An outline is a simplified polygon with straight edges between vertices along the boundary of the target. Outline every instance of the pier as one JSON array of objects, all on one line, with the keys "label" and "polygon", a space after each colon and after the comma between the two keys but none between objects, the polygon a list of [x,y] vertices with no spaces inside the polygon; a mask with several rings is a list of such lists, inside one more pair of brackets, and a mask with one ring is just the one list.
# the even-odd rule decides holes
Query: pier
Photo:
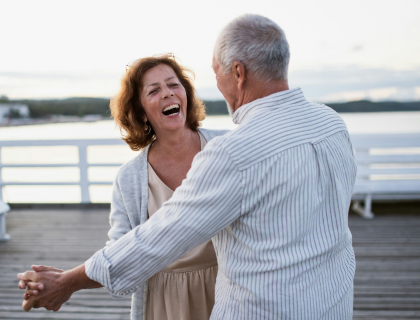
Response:
[{"label": "pier", "polygon": [[[33,206],[20,205],[12,208],[7,217],[7,230],[12,240],[0,244],[0,319],[72,319],[76,320],[113,319],[129,319],[131,298],[113,299],[105,289],[84,290],[75,293],[69,301],[56,313],[41,308],[25,313],[21,307],[23,290],[18,289],[17,273],[28,270],[31,264],[39,264],[50,265],[64,269],[72,268],[82,263],[105,244],[109,227],[108,218],[109,211],[106,205]],[[357,266],[354,284],[354,319],[420,319],[420,202],[374,203],[372,208],[375,213],[375,219],[366,220],[350,211],[349,223],[352,234]]]}]

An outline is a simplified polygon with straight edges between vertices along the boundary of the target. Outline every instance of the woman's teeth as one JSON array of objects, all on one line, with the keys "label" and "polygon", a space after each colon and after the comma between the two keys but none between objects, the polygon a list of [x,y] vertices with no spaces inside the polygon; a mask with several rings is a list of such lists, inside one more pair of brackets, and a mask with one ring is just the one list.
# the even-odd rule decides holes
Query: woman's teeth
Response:
[{"label": "woman's teeth", "polygon": [[179,105],[175,104],[173,104],[163,109],[162,113],[166,116],[172,116],[178,114],[180,109]]}]

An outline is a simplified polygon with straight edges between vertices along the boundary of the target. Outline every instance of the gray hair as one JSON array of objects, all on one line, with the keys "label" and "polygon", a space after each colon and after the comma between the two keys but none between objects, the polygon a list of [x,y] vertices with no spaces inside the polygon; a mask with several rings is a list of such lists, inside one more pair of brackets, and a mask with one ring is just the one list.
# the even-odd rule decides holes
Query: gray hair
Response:
[{"label": "gray hair", "polygon": [[273,21],[265,17],[254,14],[245,14],[231,21],[220,33],[214,48],[214,55],[216,60],[221,66],[225,73],[229,73],[234,61],[238,61],[242,63],[248,71],[261,81],[282,80],[287,80],[289,58],[290,60],[289,46],[284,31]]}]

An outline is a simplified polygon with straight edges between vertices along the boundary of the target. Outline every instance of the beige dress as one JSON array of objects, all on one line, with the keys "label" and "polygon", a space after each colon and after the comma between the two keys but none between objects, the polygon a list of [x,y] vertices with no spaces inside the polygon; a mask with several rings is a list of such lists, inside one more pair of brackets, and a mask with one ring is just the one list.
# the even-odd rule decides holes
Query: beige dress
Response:
[{"label": "beige dress", "polygon": [[[149,290],[147,306],[147,320],[204,320],[209,319],[214,303],[216,275],[217,275],[217,259],[211,239],[205,243],[196,247],[152,277],[149,282]],[[148,162],[148,180],[149,188],[148,211],[149,217],[153,215],[162,205],[165,201],[169,200],[173,193],[171,189],[163,183]],[[203,136],[199,133],[201,145],[202,150],[207,142]]]}]

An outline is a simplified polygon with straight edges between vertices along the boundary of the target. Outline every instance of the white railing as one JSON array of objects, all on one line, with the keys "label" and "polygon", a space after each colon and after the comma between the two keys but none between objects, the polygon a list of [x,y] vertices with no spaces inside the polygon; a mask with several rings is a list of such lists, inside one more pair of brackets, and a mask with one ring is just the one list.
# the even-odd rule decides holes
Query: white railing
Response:
[{"label": "white railing", "polygon": [[[420,133],[413,133],[411,134],[376,134],[352,135],[351,138],[355,153],[355,157],[357,164],[357,177],[353,192],[353,210],[365,218],[373,218],[374,216],[371,210],[372,200],[416,200],[420,199]],[[364,200],[364,207],[360,206],[359,200]]]},{"label": "white railing", "polygon": [[[62,186],[67,185],[76,185],[80,186],[81,194],[81,203],[90,203],[91,201],[89,191],[89,185],[112,185],[113,181],[89,181],[88,176],[88,167],[104,167],[121,166],[123,163],[88,163],[87,154],[87,148],[90,146],[108,146],[125,144],[121,139],[80,139],[78,140],[29,140],[7,141],[0,141],[0,200],[2,200],[2,193],[3,186],[11,185],[15,186],[24,185],[34,186],[39,185],[58,185]],[[79,159],[78,163],[43,164],[3,164],[1,160],[1,148],[6,147],[35,147],[55,146],[77,146]],[[7,182],[2,181],[1,168],[44,168],[61,167],[77,167],[80,171],[80,178],[79,182]]]},{"label": "white railing", "polygon": [[[57,185],[61,186],[70,185],[80,186],[81,194],[81,203],[90,203],[91,199],[88,186],[95,185],[112,185],[113,181],[90,181],[88,177],[88,167],[119,167],[123,163],[88,163],[87,150],[89,146],[102,146],[125,145],[121,139],[80,139],[78,140],[52,140],[0,141],[0,200],[2,200],[2,187],[7,186],[16,186]],[[365,134],[350,135],[355,150],[358,169],[358,175],[353,196],[353,200],[365,199],[365,203],[370,203],[370,198],[377,199],[419,199],[420,191],[420,152],[420,133],[412,134],[399,134],[379,135]],[[78,146],[78,163],[40,164],[10,164],[2,163],[1,152],[3,147],[44,147],[47,146]],[[77,167],[80,172],[80,178],[78,182],[6,182],[2,180],[1,172],[2,168],[42,168],[60,167]],[[372,148],[378,148],[384,150],[394,150],[396,154],[372,154]],[[378,180],[372,179],[379,175],[385,175],[389,178]],[[412,153],[406,150],[418,150]],[[387,168],[386,164],[392,164]]]}]

